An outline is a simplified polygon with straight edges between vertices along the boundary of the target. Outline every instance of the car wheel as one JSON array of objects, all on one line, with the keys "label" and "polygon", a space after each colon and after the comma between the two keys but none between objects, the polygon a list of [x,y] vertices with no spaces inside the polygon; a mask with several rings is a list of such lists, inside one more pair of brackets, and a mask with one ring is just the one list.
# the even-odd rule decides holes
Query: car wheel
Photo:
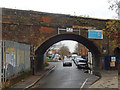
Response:
[{"label": "car wheel", "polygon": [[81,69],[79,68],[81,67],[77,66],[78,69]]}]

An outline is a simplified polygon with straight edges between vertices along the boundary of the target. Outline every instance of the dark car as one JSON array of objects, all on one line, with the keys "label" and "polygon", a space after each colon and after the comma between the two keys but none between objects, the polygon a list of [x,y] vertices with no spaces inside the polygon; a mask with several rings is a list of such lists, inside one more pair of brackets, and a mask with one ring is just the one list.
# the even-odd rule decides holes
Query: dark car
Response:
[{"label": "dark car", "polygon": [[63,61],[63,66],[72,66],[72,60],[69,58],[64,58]]},{"label": "dark car", "polygon": [[82,58],[79,56],[80,57],[76,57],[74,63],[75,61],[76,66],[80,69],[88,69],[89,68],[88,65],[87,59]]}]

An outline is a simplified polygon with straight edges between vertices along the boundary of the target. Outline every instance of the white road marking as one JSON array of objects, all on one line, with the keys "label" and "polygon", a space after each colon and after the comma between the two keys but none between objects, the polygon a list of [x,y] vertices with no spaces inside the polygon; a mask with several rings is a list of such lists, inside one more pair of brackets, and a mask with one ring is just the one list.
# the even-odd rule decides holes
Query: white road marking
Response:
[{"label": "white road marking", "polygon": [[87,81],[89,79],[87,78],[82,85],[81,88],[83,88]]}]

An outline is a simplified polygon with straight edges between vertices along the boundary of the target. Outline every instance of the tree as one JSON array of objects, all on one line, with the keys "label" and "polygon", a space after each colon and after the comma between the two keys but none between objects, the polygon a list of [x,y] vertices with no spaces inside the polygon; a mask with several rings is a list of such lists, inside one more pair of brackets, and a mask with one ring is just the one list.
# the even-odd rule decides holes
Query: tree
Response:
[{"label": "tree", "polygon": [[[106,30],[108,33],[108,36],[111,37],[114,32],[115,34],[115,38],[113,38],[112,42],[115,43],[116,43],[114,53],[117,57],[118,56],[120,55],[120,20],[114,20],[112,22],[108,22],[107,25],[107,29],[111,29],[110,30],[109,33],[108,30]],[[115,10],[116,14],[117,12],[118,18],[119,19],[120,19],[120,1],[116,0],[110,0],[113,2],[110,6],[111,11],[112,10]],[[117,62],[119,73],[120,75],[120,63],[119,65],[120,59],[118,59]]]},{"label": "tree", "polygon": [[114,10],[119,16],[120,14],[119,10],[120,6],[120,1],[118,0],[108,0],[109,5],[110,4],[109,8],[110,10]]},{"label": "tree", "polygon": [[106,36],[110,39],[112,43],[114,43],[113,47],[120,47],[120,21],[116,20],[110,20],[112,21],[108,21],[106,24],[106,29],[104,31],[105,36]]},{"label": "tree", "polygon": [[69,48],[68,47],[63,45],[64,46],[60,47],[59,51],[58,49],[58,54],[60,54],[62,56],[69,56],[70,54]]},{"label": "tree", "polygon": [[[106,23],[106,29],[104,31],[105,36],[107,36],[110,40],[113,44],[114,43],[113,47],[120,47],[120,20],[111,20],[107,22]],[[119,17],[120,11],[119,13],[120,6],[120,2],[117,0],[109,0],[110,5],[109,9],[114,10],[115,10],[115,11]]]},{"label": "tree", "polygon": [[75,52],[79,55],[84,56],[82,55],[87,55],[88,50],[85,46],[80,43],[79,43],[77,44],[76,44],[75,49],[74,53]]},{"label": "tree", "polygon": [[77,43],[75,47],[75,48],[74,52],[78,54],[79,56],[80,54],[80,50],[81,48],[79,43]]}]

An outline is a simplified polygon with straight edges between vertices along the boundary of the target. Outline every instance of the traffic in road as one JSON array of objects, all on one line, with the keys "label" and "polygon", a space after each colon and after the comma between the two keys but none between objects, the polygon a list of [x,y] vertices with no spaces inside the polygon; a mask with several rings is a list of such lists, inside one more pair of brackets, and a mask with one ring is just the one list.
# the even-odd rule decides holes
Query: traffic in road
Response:
[{"label": "traffic in road", "polygon": [[76,65],[75,65],[73,61],[72,62],[72,66],[63,66],[63,61],[59,61],[57,62],[48,62],[52,65],[55,65],[56,67],[55,69],[46,76],[39,81],[35,86],[35,88],[86,88],[88,87],[100,77],[98,77],[97,76],[87,73],[85,73],[85,71],[81,69],[78,69]]}]

